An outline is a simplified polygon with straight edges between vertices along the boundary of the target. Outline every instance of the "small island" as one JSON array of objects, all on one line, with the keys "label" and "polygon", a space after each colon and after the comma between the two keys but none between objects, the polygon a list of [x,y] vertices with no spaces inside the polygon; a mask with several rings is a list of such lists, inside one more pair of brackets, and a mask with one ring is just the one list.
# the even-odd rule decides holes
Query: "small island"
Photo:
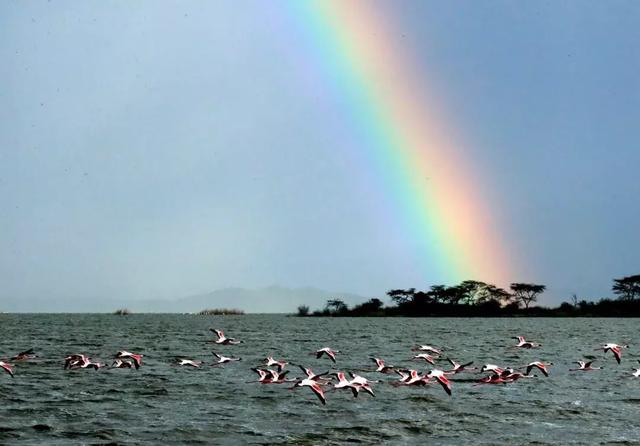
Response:
[{"label": "small island", "polygon": [[204,309],[197,313],[199,315],[244,315],[245,313],[243,310],[237,309],[219,308],[221,309]]},{"label": "small island", "polygon": [[508,290],[480,281],[466,280],[455,286],[433,285],[426,291],[419,291],[414,288],[389,290],[386,294],[394,304],[386,307],[381,299],[374,298],[350,308],[343,300],[338,298],[328,300],[323,310],[312,311],[307,305],[298,306],[297,316],[393,316],[416,317],[640,317],[640,274],[613,279],[612,293],[616,296],[592,301],[581,299],[575,294],[567,301],[556,307],[535,306],[535,304],[546,289],[545,285],[530,283],[511,283]]}]

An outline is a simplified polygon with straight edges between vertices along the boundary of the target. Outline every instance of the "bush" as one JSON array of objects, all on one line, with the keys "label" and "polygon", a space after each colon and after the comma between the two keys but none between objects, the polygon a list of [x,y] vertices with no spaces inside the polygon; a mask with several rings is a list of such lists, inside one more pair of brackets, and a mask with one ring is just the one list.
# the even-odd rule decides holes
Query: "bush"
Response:
[{"label": "bush", "polygon": [[243,315],[245,314],[243,310],[237,309],[232,309],[223,308],[219,309],[206,309],[202,310],[197,314],[200,315]]},{"label": "bush", "polygon": [[310,311],[310,310],[309,306],[303,305],[301,305],[297,307],[297,315],[302,317],[307,316],[309,315]]}]

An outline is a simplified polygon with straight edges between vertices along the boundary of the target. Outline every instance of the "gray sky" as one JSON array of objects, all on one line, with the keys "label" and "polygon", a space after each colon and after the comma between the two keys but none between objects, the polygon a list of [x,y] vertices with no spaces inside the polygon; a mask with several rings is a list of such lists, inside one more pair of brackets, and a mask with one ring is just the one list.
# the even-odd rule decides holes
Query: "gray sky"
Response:
[{"label": "gray sky", "polygon": [[[24,299],[37,297],[99,299],[111,297],[134,299],[182,297],[222,287],[309,286],[376,296],[397,287],[425,288],[440,281],[417,270],[410,241],[377,202],[384,198],[368,184],[366,168],[349,162],[348,144],[342,144],[344,118],[321,84],[310,88],[309,73],[319,62],[300,34],[304,26],[283,2],[1,2],[0,13],[0,299]],[[559,302],[573,293],[594,298],[608,295],[612,278],[640,272],[640,191],[637,125],[640,121],[640,59],[638,55],[640,2],[431,2],[371,2],[406,35],[407,49],[444,99],[448,122],[456,125],[492,177],[486,179],[500,195],[497,218],[505,229],[505,247],[527,270],[527,277],[514,277],[513,281],[534,281],[548,285],[547,303]]]}]

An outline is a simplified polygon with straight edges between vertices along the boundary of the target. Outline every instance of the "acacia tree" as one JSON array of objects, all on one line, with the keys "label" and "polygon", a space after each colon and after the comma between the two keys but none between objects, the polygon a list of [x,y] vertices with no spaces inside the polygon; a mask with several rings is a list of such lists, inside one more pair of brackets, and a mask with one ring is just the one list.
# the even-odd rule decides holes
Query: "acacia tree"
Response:
[{"label": "acacia tree", "polygon": [[635,275],[631,276],[625,277],[618,279],[613,279],[614,284],[612,287],[612,291],[617,294],[619,300],[630,301],[640,298],[640,275]]},{"label": "acacia tree", "polygon": [[426,294],[428,300],[431,300],[436,303],[455,303],[454,301],[455,299],[454,294],[450,288],[444,285],[432,285],[430,289]]},{"label": "acacia tree", "polygon": [[338,299],[330,299],[332,300],[328,300],[326,304],[325,309],[329,311],[330,313],[337,314],[345,313],[348,309],[347,305],[342,300]]},{"label": "acacia tree", "polygon": [[542,285],[525,283],[511,283],[510,288],[517,303],[525,305],[525,309],[528,309],[530,304],[537,301],[538,295],[546,290],[546,286]]},{"label": "acacia tree", "polygon": [[456,287],[460,295],[459,302],[465,304],[470,305],[474,305],[480,302],[483,294],[486,292],[487,284],[483,282],[479,281],[471,280],[465,280]]},{"label": "acacia tree", "polygon": [[481,303],[493,301],[497,302],[501,305],[508,305],[513,300],[514,296],[510,293],[502,288],[496,286],[491,284],[487,284],[482,291],[479,298],[479,302]]},{"label": "acacia tree", "polygon": [[411,288],[406,290],[402,289],[395,289],[391,290],[386,293],[397,305],[401,305],[413,301],[415,293],[415,288]]}]

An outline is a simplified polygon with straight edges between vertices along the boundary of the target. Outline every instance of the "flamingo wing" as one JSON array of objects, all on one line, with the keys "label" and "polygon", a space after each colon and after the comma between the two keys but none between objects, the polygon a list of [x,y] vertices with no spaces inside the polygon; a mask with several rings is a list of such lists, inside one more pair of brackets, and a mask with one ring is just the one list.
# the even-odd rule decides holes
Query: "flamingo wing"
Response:
[{"label": "flamingo wing", "polygon": [[323,405],[327,404],[326,403],[326,400],[322,389],[318,384],[314,384],[310,386],[312,390],[316,395]]},{"label": "flamingo wing", "polygon": [[450,382],[446,377],[442,376],[437,376],[436,378],[438,382],[443,388],[447,394],[451,396],[452,392],[451,391],[451,387]]}]

